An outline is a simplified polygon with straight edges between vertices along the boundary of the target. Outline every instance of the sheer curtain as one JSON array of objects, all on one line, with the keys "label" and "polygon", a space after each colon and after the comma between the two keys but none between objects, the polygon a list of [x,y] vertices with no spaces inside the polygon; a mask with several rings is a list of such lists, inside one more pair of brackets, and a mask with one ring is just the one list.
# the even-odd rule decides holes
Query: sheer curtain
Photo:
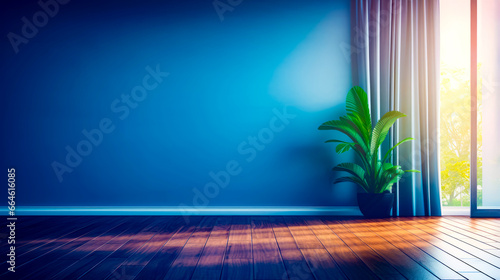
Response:
[{"label": "sheer curtain", "polygon": [[439,173],[439,85],[440,81],[439,64],[439,0],[351,0],[351,55],[353,84],[363,87],[369,95],[372,115],[377,121],[386,111],[399,110],[408,116],[401,119],[394,127],[383,148],[387,149],[388,145],[392,145],[407,137],[414,137],[415,141],[401,145],[394,154],[392,161],[406,169],[419,169],[422,173],[407,173],[399,183],[392,188],[396,195],[394,211],[394,216],[441,216]]}]

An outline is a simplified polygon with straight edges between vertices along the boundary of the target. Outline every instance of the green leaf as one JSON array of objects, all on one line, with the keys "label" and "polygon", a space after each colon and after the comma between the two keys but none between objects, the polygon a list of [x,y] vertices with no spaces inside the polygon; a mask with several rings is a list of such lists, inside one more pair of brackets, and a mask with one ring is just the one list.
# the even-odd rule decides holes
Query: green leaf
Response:
[{"label": "green leaf", "polygon": [[391,163],[384,163],[382,166],[382,172],[383,172],[395,166]]},{"label": "green leaf", "polygon": [[390,155],[390,154],[395,148],[403,143],[413,140],[415,139],[413,138],[410,137],[406,138],[402,140],[395,145],[393,147],[388,150],[383,159],[382,162],[385,162]]},{"label": "green leaf", "polygon": [[393,179],[382,186],[380,193],[384,192],[385,190],[389,190],[391,187],[401,179],[403,175],[396,175]]},{"label": "green leaf", "polygon": [[374,129],[373,129],[371,141],[370,152],[373,156],[376,153],[379,147],[386,137],[390,129],[395,122],[400,118],[406,116],[406,115],[400,112],[396,111],[390,111],[383,116],[377,123]]},{"label": "green leaf", "polygon": [[355,86],[349,90],[346,99],[346,110],[348,115],[354,122],[358,122],[362,125],[363,133],[369,134],[372,128],[370,110],[369,111],[368,97],[366,93],[360,86]]},{"label": "green leaf", "polygon": [[421,173],[421,171],[417,170],[404,170],[404,172],[410,172],[417,173]]},{"label": "green leaf", "polygon": [[318,129],[321,130],[336,130],[341,132],[348,136],[353,142],[357,144],[356,148],[363,156],[366,155],[367,150],[368,150],[366,145],[363,140],[363,139],[360,135],[347,121],[343,120],[332,120],[322,124]]},{"label": "green leaf", "polygon": [[355,143],[341,143],[336,146],[336,152],[337,154],[341,154],[350,150],[353,145],[355,145]]},{"label": "green leaf", "polygon": [[[325,143],[339,143],[346,144],[352,146],[349,148],[355,147],[353,146],[357,144],[355,143],[347,142],[339,140],[332,139],[330,140],[325,141]],[[339,149],[338,147],[337,145],[337,149]],[[348,148],[346,151],[349,150]],[[338,154],[338,151],[337,152]]]},{"label": "green leaf", "polygon": [[347,125],[349,125],[361,138],[366,147],[370,146],[369,145],[369,131],[368,129],[368,133],[361,122],[357,119],[354,120],[348,117],[343,116],[339,118],[340,120],[341,121]]},{"label": "green leaf", "polygon": [[388,186],[392,186],[395,182],[396,183],[402,178],[403,174],[399,173],[397,174],[395,174],[393,178],[392,176],[392,178],[387,184]]},{"label": "green leaf", "polygon": [[367,147],[369,147],[370,137],[371,132],[371,128],[367,127],[365,127],[365,125],[361,119],[352,116],[348,116],[348,119],[350,123],[357,128],[358,129],[356,129],[365,142]]},{"label": "green leaf", "polygon": [[339,164],[333,168],[333,171],[344,171],[349,173],[353,175],[358,177],[361,181],[364,181],[365,172],[363,168],[360,166],[354,163],[343,163]]},{"label": "green leaf", "polygon": [[402,177],[404,175],[404,171],[403,170],[402,171],[400,166],[394,166],[385,171],[383,175],[384,179],[383,183],[381,185],[380,192],[382,192],[390,188],[393,184],[398,182]]},{"label": "green leaf", "polygon": [[365,179],[365,170],[360,166],[354,163],[342,163],[340,164],[339,164],[333,168],[333,171],[342,171],[350,173],[350,174],[354,176],[351,178],[356,178],[356,182],[355,183],[361,186],[366,190],[368,191],[369,187]]}]

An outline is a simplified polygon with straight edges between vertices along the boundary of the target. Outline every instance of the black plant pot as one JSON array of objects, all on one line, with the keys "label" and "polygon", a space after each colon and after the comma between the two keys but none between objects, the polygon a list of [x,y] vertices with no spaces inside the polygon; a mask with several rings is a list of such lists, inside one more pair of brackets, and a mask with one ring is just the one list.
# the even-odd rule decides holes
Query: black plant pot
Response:
[{"label": "black plant pot", "polygon": [[394,197],[394,193],[358,193],[357,198],[359,207],[363,215],[368,218],[385,218],[390,217],[391,210],[393,206]]}]

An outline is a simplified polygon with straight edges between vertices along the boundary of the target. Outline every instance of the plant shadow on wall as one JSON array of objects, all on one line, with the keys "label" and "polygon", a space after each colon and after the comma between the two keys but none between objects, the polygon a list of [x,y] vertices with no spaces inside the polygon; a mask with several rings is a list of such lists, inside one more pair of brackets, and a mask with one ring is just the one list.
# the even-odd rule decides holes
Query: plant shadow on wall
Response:
[{"label": "plant shadow on wall", "polygon": [[392,157],[392,153],[396,147],[406,142],[413,140],[413,138],[406,138],[400,141],[386,152],[383,158],[381,158],[381,146],[393,124],[400,118],[407,116],[398,111],[392,111],[385,113],[373,127],[371,117],[367,95],[361,87],[355,86],[347,93],[346,106],[347,115],[324,123],[317,129],[322,130],[335,130],[343,133],[353,142],[348,142],[334,139],[325,141],[328,143],[336,143],[336,153],[341,154],[352,149],[358,155],[361,165],[354,163],[342,163],[333,168],[334,171],[343,171],[352,175],[336,179],[334,183],[350,182],[361,186],[367,193],[358,193],[358,204],[364,216],[376,218],[389,216],[393,204],[394,196],[390,191],[394,183],[398,182],[406,172],[421,172],[417,170],[404,170],[399,166],[388,162]]}]

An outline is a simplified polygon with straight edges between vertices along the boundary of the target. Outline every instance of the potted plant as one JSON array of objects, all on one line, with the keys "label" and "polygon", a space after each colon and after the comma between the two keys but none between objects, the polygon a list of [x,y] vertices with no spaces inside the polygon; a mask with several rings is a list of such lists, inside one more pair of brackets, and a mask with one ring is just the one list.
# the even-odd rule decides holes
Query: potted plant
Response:
[{"label": "potted plant", "polygon": [[400,118],[407,116],[398,111],[387,112],[373,127],[372,124],[367,95],[361,87],[356,86],[349,90],[346,100],[346,107],[347,115],[342,117],[338,120],[332,120],[324,123],[317,129],[322,130],[337,130],[348,136],[351,141],[327,140],[326,143],[337,143],[336,151],[339,155],[352,149],[359,157],[361,165],[354,163],[342,163],[333,168],[334,171],[343,171],[348,173],[352,176],[341,177],[335,180],[334,184],[345,182],[352,182],[362,187],[366,193],[357,193],[358,204],[362,213],[366,217],[374,218],[389,217],[394,199],[394,194],[390,192],[394,183],[398,182],[406,172],[421,172],[417,170],[402,170],[401,166],[394,165],[388,161],[393,150],[398,146],[414,139],[410,138],[404,139],[389,149],[381,160],[379,156],[381,145],[393,124]]}]

